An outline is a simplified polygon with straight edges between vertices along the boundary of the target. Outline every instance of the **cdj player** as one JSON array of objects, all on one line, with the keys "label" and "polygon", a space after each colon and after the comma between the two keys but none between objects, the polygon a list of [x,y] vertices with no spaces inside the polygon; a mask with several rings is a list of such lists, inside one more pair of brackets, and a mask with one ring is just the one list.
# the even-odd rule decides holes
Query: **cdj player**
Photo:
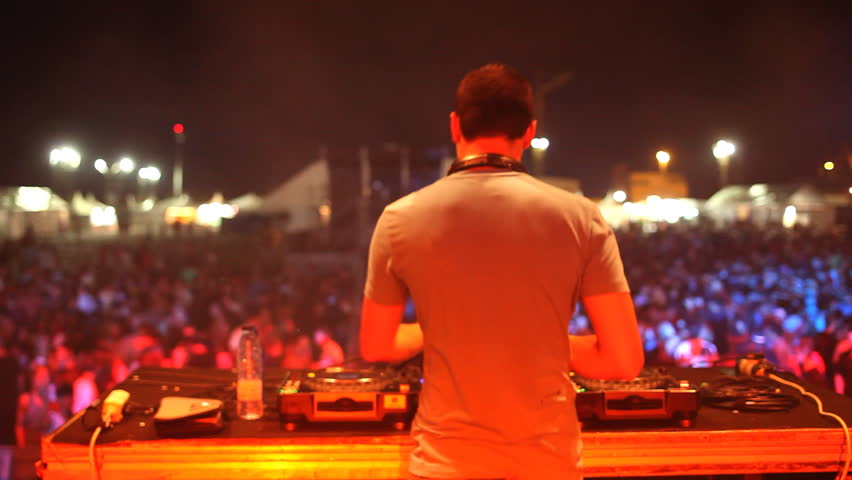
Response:
[{"label": "cdj player", "polygon": [[[401,431],[414,418],[422,382],[422,368],[410,364],[401,368],[372,368],[359,370],[335,367],[319,370],[293,370],[288,372],[279,387],[278,405],[281,420],[286,430],[294,430],[298,424],[322,422],[349,422],[386,423]],[[697,391],[688,381],[676,379],[663,368],[644,368],[637,378],[627,381],[591,379],[575,375],[571,377],[577,391],[576,404],[578,419],[583,422],[604,422],[626,420],[672,420],[684,427],[692,427],[699,407],[699,396]]]},{"label": "cdj player", "polygon": [[391,424],[395,429],[402,430],[412,419],[416,411],[422,378],[421,370],[417,367],[410,366],[402,369],[374,368],[361,370],[336,367],[305,371],[293,370],[288,372],[279,387],[278,404],[281,421],[287,430],[294,430],[298,424],[318,422],[383,422]]},{"label": "cdj player", "polygon": [[637,420],[674,420],[684,427],[692,427],[700,404],[698,392],[688,381],[676,379],[663,368],[644,368],[636,379],[626,381],[590,379],[575,375],[571,377],[577,389],[576,404],[578,418],[582,421]]}]

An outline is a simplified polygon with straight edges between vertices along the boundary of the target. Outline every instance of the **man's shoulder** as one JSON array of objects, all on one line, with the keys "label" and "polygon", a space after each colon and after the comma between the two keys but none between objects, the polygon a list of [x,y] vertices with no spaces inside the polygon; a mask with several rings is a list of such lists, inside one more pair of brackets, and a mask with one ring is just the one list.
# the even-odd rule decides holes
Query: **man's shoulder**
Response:
[{"label": "man's shoulder", "polygon": [[385,206],[384,211],[387,213],[403,213],[412,209],[420,207],[425,203],[429,203],[430,199],[440,198],[442,194],[441,192],[446,186],[446,179],[442,178],[434,182],[404,196]]},{"label": "man's shoulder", "polygon": [[396,200],[385,206],[384,211],[387,213],[394,213],[403,212],[408,209],[413,208],[417,200],[418,194],[420,194],[421,190],[419,190],[408,194]]}]

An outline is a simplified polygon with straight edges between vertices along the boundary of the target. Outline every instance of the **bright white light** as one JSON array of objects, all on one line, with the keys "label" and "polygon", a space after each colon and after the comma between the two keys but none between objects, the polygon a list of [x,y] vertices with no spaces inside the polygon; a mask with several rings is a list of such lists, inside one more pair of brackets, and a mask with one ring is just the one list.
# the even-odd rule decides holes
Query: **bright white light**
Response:
[{"label": "bright white light", "polygon": [[699,216],[699,211],[694,202],[687,199],[679,199],[661,198],[655,195],[650,195],[645,202],[636,203],[626,202],[623,205],[624,211],[634,219],[660,221],[665,221],[669,223],[676,223],[682,219],[693,220]]},{"label": "bright white light", "polygon": [[618,190],[614,192],[612,196],[615,201],[620,203],[625,201],[627,197],[626,193],[622,190]]},{"label": "bright white light", "polygon": [[139,168],[138,174],[139,178],[146,181],[155,182],[159,181],[161,177],[161,172],[157,167],[149,166],[147,167]]},{"label": "bright white light", "polygon": [[786,228],[792,228],[796,223],[797,215],[797,211],[796,207],[792,205],[788,205],[785,209],[782,219],[782,225]]},{"label": "bright white light", "polygon": [[229,204],[222,204],[220,208],[220,215],[224,218],[228,219],[232,218],[236,215],[238,208],[235,207]]},{"label": "bright white light", "polygon": [[71,169],[77,169],[80,165],[81,161],[81,157],[80,153],[69,147],[63,149],[65,152],[66,162]]},{"label": "bright white light", "polygon": [[155,200],[151,198],[147,198],[141,202],[141,206],[142,210],[147,212],[152,210],[155,204]]},{"label": "bright white light", "polygon": [[49,190],[41,187],[19,187],[16,193],[16,197],[15,202],[18,207],[26,211],[36,212],[49,210],[51,194]]},{"label": "bright white light", "polygon": [[759,197],[768,194],[768,184],[755,184],[749,187],[748,192],[750,196],[755,197]]},{"label": "bright white light", "polygon": [[114,207],[110,206],[102,207],[98,206],[94,206],[90,214],[90,224],[95,227],[102,227],[113,226],[117,224],[117,216]]},{"label": "bright white light", "polygon": [[719,159],[726,158],[730,156],[735,153],[735,148],[734,144],[725,140],[719,140],[713,147],[713,154],[715,158]]},{"label": "bright white light", "polygon": [[671,158],[670,154],[668,152],[664,151],[660,151],[656,152],[656,157],[657,161],[661,164],[668,164]]},{"label": "bright white light", "polygon": [[835,167],[835,166],[834,162],[828,161],[827,161],[823,164],[823,168],[827,171],[832,171]]},{"label": "bright white light", "polygon": [[549,139],[542,137],[536,137],[531,140],[531,146],[534,150],[543,151],[548,149],[549,145]]},{"label": "bright white light", "polygon": [[688,207],[684,215],[685,218],[690,219],[694,219],[698,217],[700,213],[698,209],[694,207]]},{"label": "bright white light", "polygon": [[119,160],[118,165],[118,169],[121,173],[128,174],[132,172],[135,168],[135,162],[128,157],[124,157]]},{"label": "bright white light", "polygon": [[199,224],[217,227],[221,224],[221,219],[224,218],[229,219],[234,217],[238,210],[233,206],[229,204],[224,204],[217,202],[201,204],[197,210],[197,221]]},{"label": "bright white light", "polygon": [[98,172],[102,174],[106,174],[108,170],[108,166],[105,160],[101,159],[97,159],[94,163],[94,167]]},{"label": "bright white light", "polygon": [[849,193],[852,194],[852,186],[850,186],[848,190]]},{"label": "bright white light", "polygon": [[58,166],[69,169],[75,170],[80,166],[81,160],[81,156],[78,151],[70,147],[64,147],[51,150],[49,161],[52,166]]}]

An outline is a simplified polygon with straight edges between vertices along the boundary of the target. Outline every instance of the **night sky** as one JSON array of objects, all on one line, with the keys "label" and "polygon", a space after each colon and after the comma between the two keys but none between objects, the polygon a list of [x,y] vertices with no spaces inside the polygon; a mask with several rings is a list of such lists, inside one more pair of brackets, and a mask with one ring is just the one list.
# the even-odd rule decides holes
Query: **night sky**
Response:
[{"label": "night sky", "polygon": [[249,191],[266,192],[313,158],[320,144],[341,147],[395,140],[421,148],[449,145],[447,122],[456,83],[467,70],[495,60],[513,65],[535,82],[568,70],[575,78],[548,98],[544,128],[551,141],[547,173],[580,178],[587,195],[603,195],[612,166],[622,161],[635,170],[655,168],[654,152],[663,147],[673,153],[671,171],[686,173],[696,196],[707,196],[716,189],[717,170],[709,147],[719,138],[731,139],[739,147],[732,166],[733,181],[776,182],[814,174],[824,160],[843,161],[852,149],[852,2],[720,1],[485,2],[263,1],[174,1],[96,2],[23,2],[5,8],[0,31],[4,64],[1,184],[47,184],[49,150],[70,143],[83,153],[82,185],[94,185],[93,159],[117,160],[123,154],[164,168],[167,181],[173,155],[172,123],[187,125],[186,189],[201,200],[218,190],[230,197]]}]

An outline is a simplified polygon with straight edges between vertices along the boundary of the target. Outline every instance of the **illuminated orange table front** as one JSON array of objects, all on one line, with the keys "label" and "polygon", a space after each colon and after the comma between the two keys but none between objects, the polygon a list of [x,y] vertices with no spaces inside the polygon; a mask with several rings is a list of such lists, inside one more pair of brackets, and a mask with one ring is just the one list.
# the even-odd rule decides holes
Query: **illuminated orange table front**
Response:
[{"label": "illuminated orange table front", "polygon": [[[408,456],[413,443],[407,434],[365,433],[345,434],[323,429],[319,432],[285,432],[280,426],[271,405],[264,420],[252,422],[234,420],[216,437],[179,439],[153,439],[149,417],[131,414],[115,431],[105,433],[96,450],[103,479],[133,480],[176,479],[277,479],[300,478],[333,479],[406,479]],[[701,410],[693,428],[638,427],[621,430],[583,432],[585,476],[593,477],[735,474],[755,474],[781,472],[835,472],[840,468],[843,454],[843,432],[833,421],[816,416],[813,406],[804,402],[792,412],[765,414],[742,414],[706,408]],[[88,432],[80,413],[53,434],[44,438],[42,448],[43,478],[47,480],[80,479],[89,475],[88,448],[85,443]],[[227,383],[230,373],[222,371],[141,369],[123,385],[142,403],[153,400],[155,390],[161,396],[176,395],[210,396],[219,380]],[[829,409],[842,410],[841,415],[849,419],[851,411],[849,398],[831,396],[825,399]]]}]

